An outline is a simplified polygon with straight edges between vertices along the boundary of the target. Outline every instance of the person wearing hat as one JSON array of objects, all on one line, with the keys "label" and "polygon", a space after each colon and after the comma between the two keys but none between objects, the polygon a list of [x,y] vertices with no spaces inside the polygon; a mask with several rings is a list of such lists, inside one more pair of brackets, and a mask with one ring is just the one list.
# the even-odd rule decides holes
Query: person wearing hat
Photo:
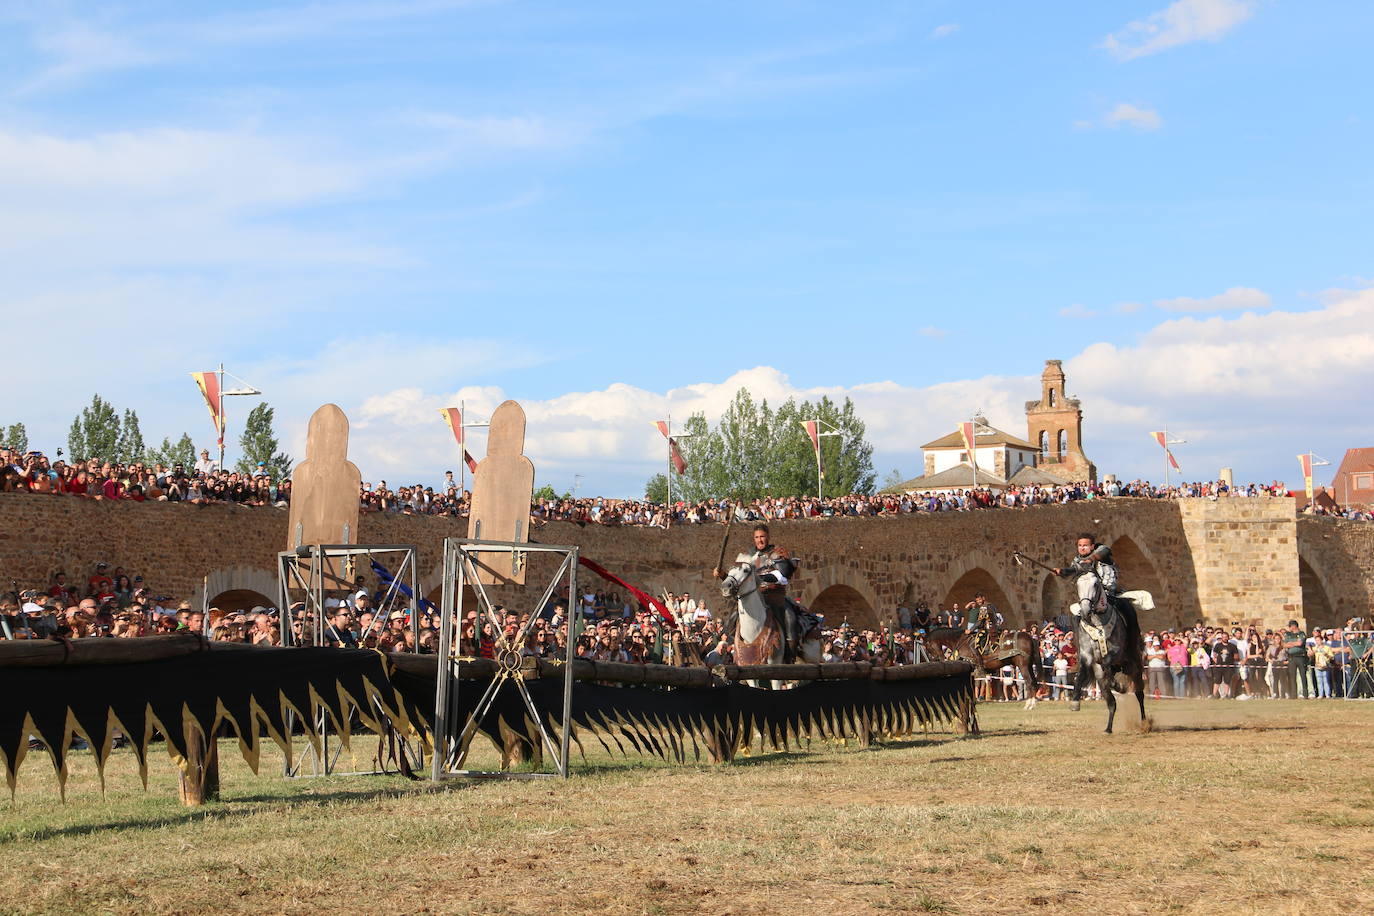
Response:
[{"label": "person wearing hat", "polygon": [[196,473],[207,477],[218,471],[218,464],[210,458],[210,454],[208,449],[202,449],[199,458],[194,465],[194,469]]},{"label": "person wearing hat", "polygon": [[1282,645],[1287,655],[1289,676],[1291,681],[1291,695],[1295,698],[1310,698],[1307,679],[1308,659],[1307,636],[1295,619],[1289,621],[1282,637]]}]

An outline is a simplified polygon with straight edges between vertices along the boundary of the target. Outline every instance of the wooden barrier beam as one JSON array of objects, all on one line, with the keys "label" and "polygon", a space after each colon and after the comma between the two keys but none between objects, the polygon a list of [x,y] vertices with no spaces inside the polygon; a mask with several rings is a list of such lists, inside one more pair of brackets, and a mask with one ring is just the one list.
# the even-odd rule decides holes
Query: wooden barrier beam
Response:
[{"label": "wooden barrier beam", "polygon": [[[728,681],[767,680],[799,681],[868,679],[878,681],[897,681],[934,677],[967,676],[972,670],[970,663],[959,661],[929,662],[906,666],[878,667],[866,662],[750,666],[724,665],[712,669],[574,659],[572,672],[574,680],[679,687],[705,687]],[[437,669],[437,656],[392,654],[388,658],[398,668],[417,675],[433,677]],[[564,665],[560,660],[529,658],[523,660],[521,676],[527,679],[563,677]],[[498,675],[499,665],[494,659],[463,659],[459,674],[463,679],[487,680]]]}]

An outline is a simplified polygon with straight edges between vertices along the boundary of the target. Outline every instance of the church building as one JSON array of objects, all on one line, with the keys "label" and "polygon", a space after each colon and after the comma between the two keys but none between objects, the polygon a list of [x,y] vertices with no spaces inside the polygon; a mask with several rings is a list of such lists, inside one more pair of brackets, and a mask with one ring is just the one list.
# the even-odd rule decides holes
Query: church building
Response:
[{"label": "church building", "polygon": [[1047,360],[1041,379],[1042,391],[1040,400],[1026,402],[1028,440],[1038,448],[1038,467],[1058,477],[1075,482],[1095,483],[1097,475],[1096,467],[1086,456],[1082,447],[1082,413],[1079,400],[1065,395],[1065,377],[1060,360]]}]

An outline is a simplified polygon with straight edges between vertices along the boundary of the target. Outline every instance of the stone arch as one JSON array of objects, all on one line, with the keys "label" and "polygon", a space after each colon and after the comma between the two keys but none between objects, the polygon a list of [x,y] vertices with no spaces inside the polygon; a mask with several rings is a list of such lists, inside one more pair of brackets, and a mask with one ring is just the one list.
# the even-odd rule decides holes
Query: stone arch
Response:
[{"label": "stone arch", "polygon": [[1044,578],[1040,591],[1041,599],[1041,616],[1043,620],[1052,622],[1060,615],[1067,613],[1070,598],[1063,584],[1063,580],[1052,574],[1047,574]]},{"label": "stone arch", "polygon": [[1019,626],[1024,624],[1027,610],[1012,600],[1013,591],[1004,585],[1001,575],[993,570],[1000,570],[1000,564],[984,551],[975,551],[965,554],[961,563],[952,564],[946,579],[947,585],[936,593],[943,595],[936,611],[948,609],[952,602],[968,603],[979,590],[1002,613],[1007,624]]},{"label": "stone arch", "polygon": [[[885,609],[875,591],[862,574],[840,563],[828,562],[817,569],[814,576],[807,575],[802,586],[795,596],[800,603],[817,613],[827,614],[828,625],[832,619],[830,615],[838,611],[842,617],[847,613],[851,622],[858,626],[877,626],[895,615],[895,609]],[[831,610],[815,607],[822,600]]]},{"label": "stone arch", "polygon": [[1154,562],[1129,534],[1122,534],[1109,545],[1119,573],[1119,585],[1124,590],[1147,590],[1154,597],[1156,607],[1174,624],[1180,623],[1168,602],[1163,581]]},{"label": "stone arch", "polygon": [[1062,458],[1067,456],[1068,448],[1068,437],[1067,430],[1062,428],[1058,430],[1056,445],[1056,453]]},{"label": "stone arch", "polygon": [[225,600],[239,601],[238,591],[252,593],[258,597],[244,608],[260,605],[273,607],[278,604],[280,591],[277,576],[272,571],[259,568],[242,566],[216,570],[208,576],[204,585],[195,589],[189,600],[193,608],[203,608],[207,594],[213,598],[209,606],[227,609],[223,603],[216,603]]},{"label": "stone arch", "polygon": [[1019,626],[1024,623],[1024,614],[1021,609],[1012,606],[1009,596],[991,572],[981,567],[976,567],[967,571],[948,588],[941,606],[947,609],[954,603],[962,605],[967,603],[980,593],[1002,613],[1007,624]]},{"label": "stone arch", "polygon": [[808,604],[808,609],[824,618],[827,626],[835,626],[842,622],[847,621],[857,628],[877,628],[880,623],[876,610],[859,591],[849,585],[835,584],[824,589]]},{"label": "stone arch", "polygon": [[1308,629],[1315,627],[1331,627],[1343,624],[1343,620],[1338,620],[1335,607],[1331,600],[1323,578],[1307,558],[1300,553],[1299,558],[1299,582],[1302,600],[1302,616]]}]

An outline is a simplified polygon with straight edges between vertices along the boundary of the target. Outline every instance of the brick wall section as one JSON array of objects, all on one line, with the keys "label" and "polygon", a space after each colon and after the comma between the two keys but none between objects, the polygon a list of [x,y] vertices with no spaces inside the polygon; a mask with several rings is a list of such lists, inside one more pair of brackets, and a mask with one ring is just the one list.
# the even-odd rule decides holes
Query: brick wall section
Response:
[{"label": "brick wall section", "polygon": [[[1159,607],[1149,625],[1244,619],[1275,626],[1301,610],[1297,545],[1322,578],[1336,608],[1367,606],[1374,553],[1374,524],[1295,518],[1292,500],[1156,501],[1117,499],[1021,510],[774,523],[774,541],[791,549],[803,564],[792,589],[803,602],[824,613],[864,623],[889,619],[899,602],[920,599],[942,604],[975,588],[987,591],[1012,621],[1061,613],[1071,598],[1063,583],[1043,571],[1014,565],[1010,554],[1015,548],[1054,565],[1068,560],[1076,532],[1088,529],[1119,550],[1124,585],[1152,587]],[[209,576],[211,596],[246,588],[275,601],[275,554],[286,545],[287,513],[283,510],[148,503],[105,503],[54,496],[0,493],[0,581],[38,585],[59,567],[82,583],[98,559],[145,574],[154,588],[200,604],[203,580]],[[551,523],[533,533],[544,544],[578,544],[584,554],[651,592],[687,590],[722,606],[709,573],[721,548],[721,526],[688,526],[670,531]],[[466,523],[450,518],[365,514],[360,521],[361,543],[414,545],[418,549],[422,591],[438,594],[443,538],[465,536]],[[538,583],[552,572],[553,559],[534,553],[529,582]],[[733,527],[728,560],[749,544],[748,525]],[[516,608],[536,597],[498,588],[494,599]]]},{"label": "brick wall section", "polygon": [[1291,499],[1182,500],[1177,504],[1195,566],[1199,601],[1211,620],[1257,622],[1273,625],[1302,614],[1302,600],[1298,577],[1296,513]]}]

